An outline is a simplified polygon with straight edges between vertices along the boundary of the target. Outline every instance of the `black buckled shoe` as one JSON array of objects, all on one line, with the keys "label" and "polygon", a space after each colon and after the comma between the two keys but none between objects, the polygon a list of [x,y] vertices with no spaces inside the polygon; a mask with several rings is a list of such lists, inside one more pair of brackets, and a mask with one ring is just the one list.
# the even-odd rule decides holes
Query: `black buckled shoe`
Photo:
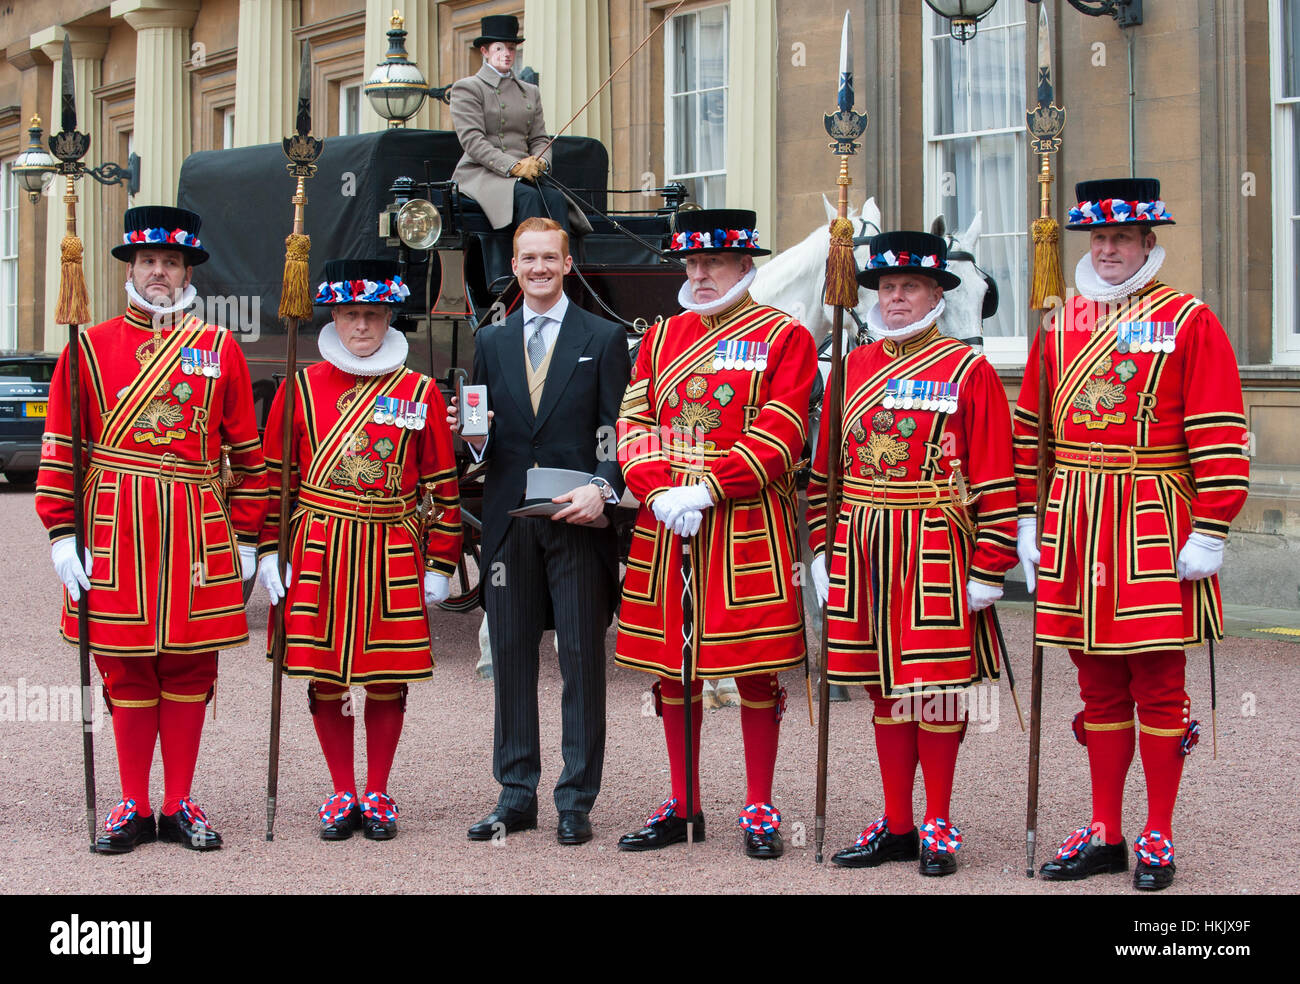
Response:
[{"label": "black buckled shoe", "polygon": [[527,809],[520,810],[497,806],[487,817],[470,827],[467,833],[468,839],[472,841],[489,841],[499,836],[537,828],[537,804],[535,798]]},{"label": "black buckled shoe", "polygon": [[391,840],[396,836],[398,811],[395,802],[388,794],[369,792],[361,799],[362,827],[363,835],[369,840]]},{"label": "black buckled shoe", "polygon": [[954,853],[944,851],[935,851],[923,846],[920,851],[919,874],[926,876],[946,876],[956,873],[957,867]]},{"label": "black buckled shoe", "polygon": [[142,817],[137,813],[135,800],[125,800],[118,803],[105,820],[103,832],[98,836],[94,848],[96,853],[113,855],[129,853],[138,845],[154,842],[157,838],[157,825],[153,814]]},{"label": "black buckled shoe", "polygon": [[773,859],[780,858],[783,853],[783,841],[779,830],[774,830],[769,833],[752,830],[746,830],[744,836],[744,852],[749,857],[757,859]]},{"label": "black buckled shoe", "polygon": [[1172,862],[1166,865],[1151,865],[1139,860],[1136,864],[1133,875],[1133,885],[1135,889],[1146,891],[1157,891],[1162,890],[1172,884],[1176,871],[1176,867]]},{"label": "black buckled shoe", "polygon": [[1157,891],[1168,887],[1173,882],[1176,869],[1173,860],[1174,852],[1172,841],[1166,836],[1157,831],[1146,831],[1135,840],[1134,847],[1137,859],[1133,877],[1133,885],[1135,889],[1146,891]]},{"label": "black buckled shoe", "polygon": [[557,826],[557,843],[564,845],[579,845],[591,841],[593,837],[592,827],[587,813],[580,811],[561,811]]},{"label": "black buckled shoe", "polygon": [[893,861],[916,861],[919,856],[919,833],[916,828],[903,834],[889,833],[886,817],[882,817],[863,831],[853,846],[837,852],[832,858],[832,862],[839,866],[851,868],[869,868]]},{"label": "black buckled shoe", "polygon": [[210,826],[202,810],[190,798],[185,798],[180,801],[180,808],[176,813],[169,815],[164,813],[158,818],[157,831],[158,840],[165,842],[180,843],[189,850],[202,851],[221,849],[223,841],[220,834]]},{"label": "black buckled shoe", "polygon": [[1126,841],[1122,839],[1119,843],[1111,845],[1098,842],[1091,826],[1080,828],[1070,835],[1058,850],[1055,858],[1041,866],[1039,873],[1044,880],[1070,881],[1081,880],[1097,874],[1120,873],[1128,870],[1128,850]]},{"label": "black buckled shoe", "polygon": [[318,815],[322,825],[320,836],[322,840],[334,842],[350,839],[355,831],[361,829],[363,820],[361,808],[353,793],[335,793],[321,807]]},{"label": "black buckled shoe", "polygon": [[[648,819],[643,827],[620,838],[618,846],[621,851],[641,852],[658,849],[687,841],[687,821],[675,814],[676,799],[667,801]],[[692,839],[697,842],[705,840],[705,822],[702,812],[697,812],[693,819]]]}]

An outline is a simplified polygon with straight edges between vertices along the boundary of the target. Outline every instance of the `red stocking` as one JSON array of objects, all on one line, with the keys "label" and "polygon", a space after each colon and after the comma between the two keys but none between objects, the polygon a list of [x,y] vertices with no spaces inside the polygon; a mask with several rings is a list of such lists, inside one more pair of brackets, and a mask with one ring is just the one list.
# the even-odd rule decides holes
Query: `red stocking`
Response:
[{"label": "red stocking", "polygon": [[918,758],[918,742],[917,725],[909,715],[897,716],[892,712],[897,701],[893,699],[881,699],[873,696],[877,753],[880,766],[885,800],[884,814],[888,817],[890,833],[905,834],[914,828],[912,794]]},{"label": "red stocking", "polygon": [[313,682],[309,686],[309,704],[312,710],[313,721],[336,793],[356,793],[353,746],[354,726],[354,715],[348,689],[334,684]]},{"label": "red stocking", "polygon": [[401,684],[367,685],[365,717],[367,756],[367,776],[366,793],[387,793],[387,783],[404,721],[405,687]]},{"label": "red stocking", "polygon": [[739,677],[736,681],[741,707],[740,715],[746,767],[747,788],[745,805],[771,803],[773,778],[777,755],[780,726],[778,702],[784,701],[775,673]]}]

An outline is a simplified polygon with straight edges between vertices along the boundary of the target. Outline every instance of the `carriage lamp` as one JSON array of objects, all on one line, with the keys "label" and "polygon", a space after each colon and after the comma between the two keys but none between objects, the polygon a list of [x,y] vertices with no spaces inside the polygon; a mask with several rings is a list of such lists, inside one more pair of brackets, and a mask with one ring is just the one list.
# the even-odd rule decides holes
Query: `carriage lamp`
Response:
[{"label": "carriage lamp", "polygon": [[18,177],[33,204],[38,202],[43,189],[46,174],[52,174],[57,171],[58,161],[41,146],[41,117],[37,114],[31,118],[29,130],[29,146],[14,159],[11,169]]},{"label": "carriage lamp", "polygon": [[[29,147],[16,157],[11,169],[18,175],[32,202],[38,202],[44,184],[44,174],[58,172],[59,161],[41,147],[42,131],[39,114],[32,116],[29,132]],[[140,189],[141,159],[137,154],[131,153],[125,168],[114,162],[107,162],[95,168],[85,167],[82,172],[92,177],[101,184],[108,186],[125,184],[129,195],[136,195]]]},{"label": "carriage lamp", "polygon": [[408,119],[418,112],[429,93],[429,87],[423,74],[416,64],[410,61],[405,48],[406,31],[403,26],[404,20],[395,9],[390,22],[391,27],[388,32],[389,48],[384,61],[379,64],[364,85],[363,89],[375,112],[388,121],[390,127],[402,127]]},{"label": "carriage lamp", "polygon": [[442,231],[442,218],[436,207],[429,201],[417,198],[406,202],[398,209],[393,222],[394,229],[399,239],[411,249],[426,250],[433,248],[440,238]]},{"label": "carriage lamp", "polygon": [[996,0],[925,0],[926,4],[939,16],[949,21],[951,36],[963,44],[975,37],[977,29],[977,23],[989,13]]}]

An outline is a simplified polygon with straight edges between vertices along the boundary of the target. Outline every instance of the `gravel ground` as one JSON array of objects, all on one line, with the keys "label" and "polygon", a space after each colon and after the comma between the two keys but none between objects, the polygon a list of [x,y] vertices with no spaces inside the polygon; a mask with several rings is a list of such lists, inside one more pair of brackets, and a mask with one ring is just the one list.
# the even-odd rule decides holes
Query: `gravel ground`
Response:
[{"label": "gravel ground", "polygon": [[[260,643],[222,653],[215,720],[208,719],[193,793],[225,839],[226,849],[205,856],[158,843],[114,859],[87,852],[78,721],[16,720],[19,688],[77,686],[76,651],[60,640],[55,619],[60,593],[30,493],[0,483],[0,689],[0,753],[7,796],[0,804],[0,893],[164,893],[188,890],[199,894],[448,892],[453,893],[668,893],[1133,894],[1128,876],[1108,876],[1066,886],[1023,877],[1026,748],[1005,681],[995,699],[985,690],[959,758],[952,812],[966,839],[955,877],[927,880],[905,863],[853,872],[813,863],[816,730],[809,725],[803,681],[793,672],[783,678],[791,693],[776,773],[775,802],[785,817],[786,857],[770,864],[744,860],[734,818],[745,789],[737,710],[706,711],[701,770],[709,839],[687,854],[683,846],[640,855],[617,852],[617,837],[638,826],[668,791],[662,726],[649,708],[649,676],[610,665],[604,788],[592,815],[596,840],[578,848],[557,845],[551,789],[560,770],[559,672],[547,642],[539,683],[543,748],[540,829],[494,843],[467,843],[464,830],[493,807],[498,789],[491,776],[492,688],[474,675],[479,618],[441,613],[434,618],[435,679],[412,687],[405,730],[390,785],[401,811],[399,836],[393,842],[324,844],[316,837],[318,805],[331,790],[306,707],[304,683],[286,680],[276,840],[264,841],[270,674]],[[1184,774],[1175,832],[1179,869],[1171,894],[1296,893],[1300,884],[1293,864],[1261,866],[1251,854],[1267,829],[1272,858],[1294,858],[1300,850],[1294,817],[1299,722],[1283,695],[1300,692],[1300,649],[1284,639],[1229,638],[1218,648],[1219,758],[1211,760],[1207,661],[1204,650],[1192,654],[1188,688],[1205,733]],[[1088,816],[1086,757],[1067,727],[1079,704],[1071,665],[1062,651],[1048,651],[1046,663],[1038,862]],[[851,703],[832,705],[826,855],[848,844],[882,809],[867,700],[857,693]],[[1009,604],[1003,618],[1027,717],[1029,680],[1027,607]],[[117,800],[116,767],[108,721],[95,736],[100,817]],[[1125,820],[1129,839],[1140,831],[1145,808],[1137,763],[1129,775]],[[249,606],[250,635],[264,640],[268,610],[260,589]],[[155,758],[152,790],[161,799],[161,763]],[[358,725],[358,773],[364,775],[364,738]]]}]

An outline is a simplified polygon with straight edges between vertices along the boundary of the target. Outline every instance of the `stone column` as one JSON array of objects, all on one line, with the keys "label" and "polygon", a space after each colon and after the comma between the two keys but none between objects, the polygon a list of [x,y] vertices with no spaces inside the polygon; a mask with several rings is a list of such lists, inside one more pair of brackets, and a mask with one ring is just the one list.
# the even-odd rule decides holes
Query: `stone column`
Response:
[{"label": "stone column", "polygon": [[279,141],[292,131],[296,114],[299,53],[292,35],[294,16],[298,4],[293,0],[240,0],[239,11],[234,133],[234,146],[240,147]]},{"label": "stone column", "polygon": [[136,205],[175,205],[181,166],[191,147],[191,113],[190,78],[183,65],[190,55],[190,31],[199,10],[199,0],[112,0],[111,16],[124,19],[136,31],[136,66],[133,129],[135,151],[142,160],[141,189],[132,202]]},{"label": "stone column", "polygon": [[[47,215],[49,199],[45,199],[33,206],[21,191],[18,217],[19,267],[19,283],[23,285],[18,298],[18,326],[17,348],[21,350],[40,350],[46,347],[44,307]],[[29,38],[14,41],[6,49],[6,61],[21,73],[19,87],[22,125],[27,127],[33,114],[40,115],[43,129],[48,133],[46,111],[49,104],[49,80],[44,71],[49,60],[38,46],[32,46]]]},{"label": "stone column", "polygon": [[[538,73],[546,122],[550,133],[558,131],[608,77],[610,69],[610,31],[607,0],[529,0],[525,7],[523,34],[526,40],[517,53],[516,71],[528,64]],[[608,86],[575,121],[564,134],[597,138],[609,149],[612,134],[610,92]]]},{"label": "stone column", "polygon": [[728,207],[756,210],[760,245],[770,249],[777,240],[774,224],[777,212],[775,177],[776,145],[777,29],[775,0],[752,0],[746,4],[742,17],[734,4],[729,18],[726,165],[726,201]]},{"label": "stone column", "polygon": [[[404,20],[403,28],[408,32],[405,41],[408,58],[419,67],[427,82],[433,85],[440,85],[436,17],[436,5],[419,0],[366,0],[365,57],[363,83],[387,54],[390,22],[395,10]],[[363,132],[385,129],[389,124],[373,110],[363,91],[360,110],[360,127]],[[407,128],[433,129],[433,111],[427,98],[419,112],[406,123]]]},{"label": "stone column", "polygon": [[[75,87],[78,131],[91,134],[91,142],[84,161],[91,168],[103,163],[105,155],[98,131],[99,112],[91,91],[101,83],[101,65],[108,38],[108,29],[71,27],[56,24],[31,36],[31,47],[40,49],[52,62],[52,97],[48,112],[43,112],[45,138],[62,130],[62,59],[64,34],[70,38]],[[66,231],[66,207],[63,200],[67,179],[56,177],[51,193],[43,200],[46,208],[45,301],[44,317],[36,334],[46,350],[60,351],[67,342],[66,329],[56,323],[54,318],[61,268],[61,243]],[[84,245],[84,268],[87,285],[102,283],[102,273],[110,259],[104,252],[105,233],[100,222],[100,185],[90,176],[76,182],[78,231]],[[91,301],[92,318],[102,321],[106,299],[96,297],[92,288]]]}]

